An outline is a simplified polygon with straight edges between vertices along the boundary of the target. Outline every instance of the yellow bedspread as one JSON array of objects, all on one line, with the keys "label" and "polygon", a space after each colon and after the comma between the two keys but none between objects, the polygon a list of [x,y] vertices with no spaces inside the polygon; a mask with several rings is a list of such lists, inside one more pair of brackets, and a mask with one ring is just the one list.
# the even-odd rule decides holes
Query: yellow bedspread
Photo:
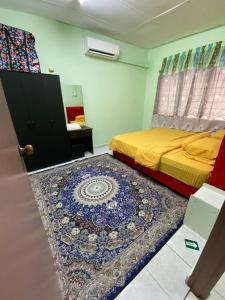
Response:
[{"label": "yellow bedspread", "polygon": [[185,139],[190,136],[196,134],[193,132],[189,132],[175,129],[161,128],[155,128],[157,129],[152,129],[149,135],[149,144],[144,147],[139,147],[135,154],[135,161],[143,166],[151,168],[153,170],[158,170],[161,157],[168,152],[175,149],[180,147]]},{"label": "yellow bedspread", "polygon": [[159,171],[171,176],[183,182],[188,185],[198,188],[202,186],[203,183],[208,181],[210,173],[213,168],[213,166],[196,161],[186,157],[181,147],[172,151],[162,156],[159,167]]},{"label": "yellow bedspread", "polygon": [[111,142],[110,147],[111,150],[119,152],[128,156],[134,159],[137,151],[139,147],[143,147],[147,146],[151,143],[152,135],[152,130],[155,130],[153,129],[147,129],[149,130],[144,130],[135,132],[125,133],[127,134],[118,135],[113,137]]},{"label": "yellow bedspread", "polygon": [[185,138],[196,133],[192,132],[182,131],[181,130],[165,128],[155,128],[151,129],[145,130],[114,136],[111,142],[110,146],[111,150],[119,152],[134,159],[137,162],[144,166],[157,170],[160,159],[163,154],[176,148],[180,147]]}]

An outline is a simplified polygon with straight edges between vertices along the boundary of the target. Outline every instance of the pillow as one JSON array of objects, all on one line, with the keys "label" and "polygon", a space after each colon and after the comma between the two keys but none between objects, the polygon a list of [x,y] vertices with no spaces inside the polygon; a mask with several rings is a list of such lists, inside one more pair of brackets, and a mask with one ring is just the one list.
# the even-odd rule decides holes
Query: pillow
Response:
[{"label": "pillow", "polygon": [[78,115],[75,117],[75,121],[84,121],[85,119],[84,115]]},{"label": "pillow", "polygon": [[218,130],[218,131],[210,135],[214,138],[221,139],[223,139],[223,138],[225,135],[225,129],[221,129],[223,130]]},{"label": "pillow", "polygon": [[84,126],[85,124],[85,116],[83,115],[78,115],[75,117],[75,121],[73,121],[81,126]]},{"label": "pillow", "polygon": [[182,144],[182,148],[185,150],[187,145],[195,141],[203,138],[209,136],[209,133],[207,132],[199,132],[201,133],[197,133],[193,135],[192,135],[184,140]]},{"label": "pillow", "polygon": [[217,160],[213,159],[209,159],[199,156],[191,155],[185,151],[183,151],[183,155],[188,158],[199,162],[213,166],[215,165],[215,161]]},{"label": "pillow", "polygon": [[217,156],[219,151],[222,140],[214,138],[209,137],[205,137],[205,138],[200,139],[191,143],[187,145],[185,149],[188,154],[194,156],[204,158],[209,160],[213,160],[216,159]]},{"label": "pillow", "polygon": [[77,125],[79,124],[72,123],[74,124],[69,123],[69,125],[67,122],[67,131],[71,131],[81,129],[81,126]]}]

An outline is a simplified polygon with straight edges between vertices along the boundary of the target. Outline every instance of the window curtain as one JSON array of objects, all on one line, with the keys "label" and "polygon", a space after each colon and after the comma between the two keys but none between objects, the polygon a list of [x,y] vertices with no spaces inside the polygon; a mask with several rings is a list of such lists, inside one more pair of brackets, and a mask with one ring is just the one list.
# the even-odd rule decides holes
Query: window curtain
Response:
[{"label": "window curtain", "polygon": [[225,127],[225,43],[221,42],[207,45],[178,54],[164,58],[159,76],[154,112],[152,122],[152,127],[166,127],[187,130],[200,131],[204,130],[213,131]]}]

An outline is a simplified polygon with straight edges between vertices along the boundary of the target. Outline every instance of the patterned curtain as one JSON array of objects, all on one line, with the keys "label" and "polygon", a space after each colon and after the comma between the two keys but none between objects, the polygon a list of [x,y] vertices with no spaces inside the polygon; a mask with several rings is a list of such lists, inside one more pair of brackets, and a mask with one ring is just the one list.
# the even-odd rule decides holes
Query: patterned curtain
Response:
[{"label": "patterned curtain", "polygon": [[152,127],[166,127],[197,131],[208,130],[215,130],[225,127],[225,43],[219,42],[207,45],[178,54],[164,58],[159,76],[157,92],[152,123]]}]

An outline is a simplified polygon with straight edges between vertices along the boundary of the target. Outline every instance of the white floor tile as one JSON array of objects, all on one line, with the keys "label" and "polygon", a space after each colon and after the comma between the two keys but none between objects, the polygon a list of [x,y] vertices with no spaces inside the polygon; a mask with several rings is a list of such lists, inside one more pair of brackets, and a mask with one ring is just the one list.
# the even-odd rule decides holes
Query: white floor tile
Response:
[{"label": "white floor tile", "polygon": [[163,289],[169,295],[171,299],[176,300],[183,300],[189,291],[189,287],[185,283],[186,278],[189,274],[191,268],[170,248],[166,244],[161,250],[149,263],[146,268],[157,282],[158,282]]},{"label": "white floor tile", "polygon": [[189,292],[185,299],[186,300],[197,300],[200,298],[198,298],[191,292]]},{"label": "white floor tile", "polygon": [[225,298],[224,298],[219,294],[215,291],[213,290],[210,295],[207,299],[208,300],[224,300]]},{"label": "white floor tile", "polygon": [[90,152],[85,152],[85,157],[90,157],[94,155],[99,155],[107,153],[112,154],[112,151],[110,150],[108,145],[103,145],[105,146],[100,146],[94,147],[93,152],[94,150],[94,154],[93,154]]},{"label": "white floor tile", "polygon": [[215,287],[216,292],[219,293],[225,300],[225,273],[224,273],[218,282]]},{"label": "white floor tile", "polygon": [[[212,291],[210,295],[207,299],[208,300],[223,300],[225,299],[221,297],[217,292],[213,291]],[[186,300],[199,300],[199,298],[198,298],[191,292],[190,291],[185,299]]]},{"label": "white floor tile", "polygon": [[86,151],[85,154],[85,158],[87,158],[92,156],[94,155],[90,152]]},{"label": "white floor tile", "polygon": [[136,276],[134,280],[118,295],[116,299],[119,300],[167,300],[171,300],[158,284],[146,270],[144,270],[137,276]]},{"label": "white floor tile", "polygon": [[107,145],[103,145],[105,146],[100,146],[94,147],[94,154],[97,155],[103,154],[106,153],[111,153],[110,149],[109,151],[109,146]]},{"label": "white floor tile", "polygon": [[95,147],[94,150],[94,154],[93,154],[90,152],[85,152],[85,157],[87,157],[85,158],[90,157],[103,154],[108,153],[108,154],[112,154],[112,151],[108,149],[110,148],[107,146],[101,146],[99,147]]},{"label": "white floor tile", "polygon": [[[183,225],[168,242],[167,245],[173,250],[191,267],[195,265],[205,245],[205,240],[196,233],[187,227],[187,226]],[[185,242],[184,239],[187,239],[197,241],[200,249],[199,251],[190,249],[185,246]]]}]

